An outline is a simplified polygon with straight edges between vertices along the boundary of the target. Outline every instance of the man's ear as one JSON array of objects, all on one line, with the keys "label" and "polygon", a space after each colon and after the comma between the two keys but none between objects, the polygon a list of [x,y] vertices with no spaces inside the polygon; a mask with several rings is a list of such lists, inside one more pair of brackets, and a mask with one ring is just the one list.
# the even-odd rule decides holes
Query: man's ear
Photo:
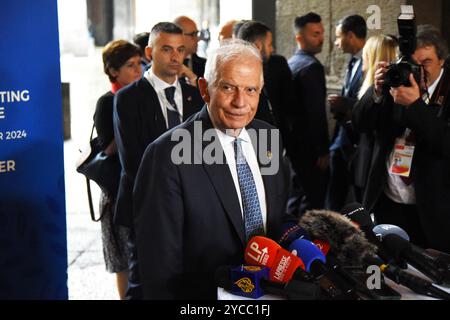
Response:
[{"label": "man's ear", "polygon": [[255,39],[254,45],[257,47],[259,51],[262,51],[263,46],[262,39],[257,39],[256,41]]},{"label": "man's ear", "polygon": [[108,69],[109,74],[113,77],[116,78],[118,76],[119,72],[115,69],[111,67]]},{"label": "man's ear", "polygon": [[302,35],[299,33],[297,33],[295,37],[296,42],[299,46],[301,43],[302,39]]},{"label": "man's ear", "polygon": [[208,88],[208,84],[205,78],[200,77],[198,80],[198,88],[200,92],[201,96],[206,103],[209,103],[210,101],[210,97]]},{"label": "man's ear", "polygon": [[145,49],[145,55],[148,61],[149,59],[149,61],[152,60],[152,55],[151,57],[152,52],[152,48],[148,46]]}]

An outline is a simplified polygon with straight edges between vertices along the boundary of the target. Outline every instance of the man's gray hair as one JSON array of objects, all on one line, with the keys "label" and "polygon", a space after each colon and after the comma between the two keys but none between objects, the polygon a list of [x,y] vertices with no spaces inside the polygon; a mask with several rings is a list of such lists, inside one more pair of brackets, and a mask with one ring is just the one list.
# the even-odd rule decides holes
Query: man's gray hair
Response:
[{"label": "man's gray hair", "polygon": [[435,27],[431,25],[419,25],[417,28],[417,48],[421,48],[429,46],[434,46],[437,54],[438,58],[442,60],[446,59],[448,55],[448,48],[446,42],[442,36],[441,32]]},{"label": "man's gray hair", "polygon": [[[259,51],[252,43],[238,39],[231,39],[229,40],[223,40],[220,46],[209,54],[206,64],[205,69],[204,77],[208,83],[209,88],[216,86],[218,79],[220,69],[223,64],[229,61],[242,59],[244,57],[252,57],[257,59],[262,65],[262,59]],[[263,74],[261,70],[261,90],[264,82]]]}]

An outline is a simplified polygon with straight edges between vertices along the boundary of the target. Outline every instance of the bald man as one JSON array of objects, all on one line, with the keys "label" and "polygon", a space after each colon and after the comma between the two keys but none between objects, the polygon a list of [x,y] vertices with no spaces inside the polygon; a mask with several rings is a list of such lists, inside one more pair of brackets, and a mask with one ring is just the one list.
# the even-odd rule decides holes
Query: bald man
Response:
[{"label": "bald man", "polygon": [[[205,68],[206,59],[200,57],[196,54],[198,45],[200,32],[197,28],[196,24],[193,20],[185,16],[181,16],[174,19],[174,23],[178,25],[183,31],[185,40],[186,56],[184,60],[184,65],[188,67],[189,70],[193,71],[196,77],[203,77]],[[192,77],[187,70],[184,70],[184,77],[189,78],[189,82],[193,85],[195,85],[192,80]]]},{"label": "bald man", "polygon": [[231,39],[233,34],[233,27],[237,20],[231,20],[227,22],[221,27],[221,29],[219,33],[219,42],[226,39]]}]

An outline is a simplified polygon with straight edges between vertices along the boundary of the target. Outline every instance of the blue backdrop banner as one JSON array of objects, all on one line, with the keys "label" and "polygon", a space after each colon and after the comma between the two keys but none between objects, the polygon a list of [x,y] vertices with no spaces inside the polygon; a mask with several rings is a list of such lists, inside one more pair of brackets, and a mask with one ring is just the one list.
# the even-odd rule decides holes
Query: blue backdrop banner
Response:
[{"label": "blue backdrop banner", "polygon": [[15,0],[13,1],[2,1],[0,13],[0,270],[0,299],[67,299],[67,258],[64,181],[62,113],[57,10],[56,0],[33,1],[29,0]]}]

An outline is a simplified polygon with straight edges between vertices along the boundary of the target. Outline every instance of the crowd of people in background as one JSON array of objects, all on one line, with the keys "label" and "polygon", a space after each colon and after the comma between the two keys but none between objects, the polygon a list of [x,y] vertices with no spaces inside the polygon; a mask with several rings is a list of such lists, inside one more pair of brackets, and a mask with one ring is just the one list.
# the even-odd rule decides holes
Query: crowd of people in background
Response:
[{"label": "crowd of people in background", "polygon": [[[156,24],[150,32],[136,35],[131,43],[124,40],[113,40],[103,50],[104,71],[111,81],[111,90],[99,98],[94,118],[100,143],[107,154],[118,156],[122,167],[119,188],[116,194],[103,193],[101,200],[103,249],[107,271],[117,274],[117,285],[121,299],[163,298],[213,298],[213,271],[221,264],[240,264],[250,227],[245,219],[256,219],[258,232],[270,235],[283,219],[280,215],[299,218],[309,209],[326,209],[338,211],[349,202],[361,202],[374,216],[376,223],[396,224],[406,230],[412,242],[422,246],[450,252],[450,179],[449,72],[445,72],[448,50],[438,30],[430,26],[418,26],[417,48],[413,56],[425,76],[420,83],[411,78],[411,85],[387,89],[383,82],[389,65],[400,56],[398,39],[394,35],[378,34],[368,38],[365,19],[358,15],[345,16],[337,23],[335,31],[336,51],[350,55],[340,95],[328,95],[324,66],[316,57],[322,50],[325,30],[320,15],[311,12],[296,18],[293,24],[297,49],[289,59],[275,53],[272,30],[260,21],[232,20],[223,25],[219,34],[220,47],[205,59],[196,55],[200,33],[194,20],[185,16]],[[228,175],[216,167],[200,169],[170,164],[169,139],[166,132],[181,127],[191,131],[193,118],[216,130],[230,168]],[[279,129],[281,138],[280,171],[269,180],[259,174],[258,164],[249,151],[245,128]],[[414,154],[407,174],[398,174],[392,170],[398,149],[406,146]],[[336,121],[333,135],[329,138],[327,107]],[[248,177],[249,171],[254,178],[248,181],[253,191],[244,190],[243,176]],[[235,131],[233,138],[221,133],[230,129]],[[244,164],[242,168],[238,160],[244,155]]]}]

